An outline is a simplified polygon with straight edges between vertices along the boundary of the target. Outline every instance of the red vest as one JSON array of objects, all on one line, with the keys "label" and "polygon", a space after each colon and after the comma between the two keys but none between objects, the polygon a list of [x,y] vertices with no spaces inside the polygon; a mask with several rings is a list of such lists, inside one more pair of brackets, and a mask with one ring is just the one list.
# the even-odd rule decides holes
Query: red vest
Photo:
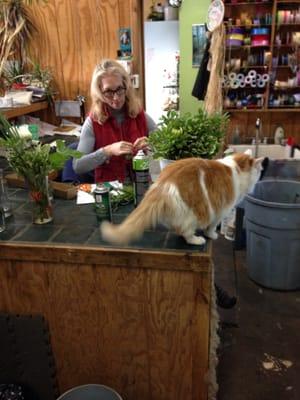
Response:
[{"label": "red vest", "polygon": [[[144,111],[141,111],[136,118],[131,118],[127,116],[121,125],[118,125],[115,119],[111,116],[107,119],[103,125],[101,125],[91,117],[92,119],[95,138],[95,145],[94,150],[96,150],[110,144],[124,140],[129,142],[134,143],[136,139],[147,135],[147,125]],[[108,161],[95,169],[95,182],[104,182],[116,180],[122,182],[125,180],[126,172],[126,166],[132,162],[130,161],[126,161],[124,156],[112,156]]]}]

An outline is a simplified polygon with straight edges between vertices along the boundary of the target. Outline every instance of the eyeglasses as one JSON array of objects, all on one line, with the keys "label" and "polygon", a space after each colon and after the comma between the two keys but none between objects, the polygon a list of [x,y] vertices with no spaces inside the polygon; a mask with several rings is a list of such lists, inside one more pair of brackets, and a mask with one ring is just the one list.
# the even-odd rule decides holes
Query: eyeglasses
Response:
[{"label": "eyeglasses", "polygon": [[103,92],[103,96],[104,96],[109,99],[113,99],[116,94],[118,98],[124,95],[127,89],[121,86],[115,89],[116,90],[109,89]]}]

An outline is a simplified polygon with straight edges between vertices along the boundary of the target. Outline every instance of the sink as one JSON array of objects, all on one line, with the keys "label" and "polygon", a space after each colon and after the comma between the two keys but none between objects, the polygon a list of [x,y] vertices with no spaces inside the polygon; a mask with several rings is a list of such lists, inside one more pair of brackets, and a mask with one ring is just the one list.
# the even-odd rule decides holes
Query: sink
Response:
[{"label": "sink", "polygon": [[[287,150],[286,150],[285,146],[274,144],[260,144],[258,147],[258,157],[268,157],[272,159],[280,159],[291,158],[286,155]],[[256,145],[238,144],[239,145],[233,144],[229,144],[228,147],[236,152],[240,153],[241,152],[245,152],[247,149],[251,149],[254,157]]]}]

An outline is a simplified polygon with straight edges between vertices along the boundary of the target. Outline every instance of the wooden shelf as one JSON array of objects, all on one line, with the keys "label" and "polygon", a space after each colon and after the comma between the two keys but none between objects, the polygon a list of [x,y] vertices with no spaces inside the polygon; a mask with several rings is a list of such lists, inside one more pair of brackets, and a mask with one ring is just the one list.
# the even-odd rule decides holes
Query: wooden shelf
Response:
[{"label": "wooden shelf", "polygon": [[281,87],[275,87],[272,85],[269,87],[274,91],[291,91],[295,90],[299,92],[300,92],[300,86],[289,87],[285,87],[279,88]]},{"label": "wooden shelf", "polygon": [[230,28],[238,27],[245,28],[253,28],[258,27],[258,28],[262,26],[267,26],[271,27],[273,25],[271,24],[264,23],[258,24],[238,24],[240,25],[233,24],[229,24],[227,20],[225,23],[229,29]]},{"label": "wooden shelf", "polygon": [[248,66],[242,66],[239,68],[240,70],[243,69],[259,69],[257,68],[263,69],[267,69],[270,67],[267,65],[250,65]]},{"label": "wooden shelf", "polygon": [[273,47],[274,48],[278,49],[282,48],[289,49],[287,48],[292,48],[299,47],[298,45],[292,44],[279,44],[281,45],[274,44]]},{"label": "wooden shelf", "polygon": [[283,27],[287,26],[290,27],[299,26],[300,24],[300,22],[296,23],[276,23],[276,28],[279,28],[285,26]]},{"label": "wooden shelf", "polygon": [[288,0],[277,0],[277,4],[293,4],[298,3],[299,5],[300,1],[300,0],[296,0],[292,1]]},{"label": "wooden shelf", "polygon": [[275,67],[273,67],[273,70],[276,71],[278,69],[292,69],[292,66],[290,65],[278,65]]},{"label": "wooden shelf", "polygon": [[263,108],[246,108],[248,109],[240,108],[224,108],[224,112],[233,112],[237,113],[242,112],[240,113],[259,112],[267,113],[270,112],[295,112],[299,113],[299,107],[282,108],[277,106],[278,107],[272,107],[261,109]]},{"label": "wooden shelf", "polygon": [[20,116],[38,111],[43,110],[48,108],[48,103],[45,101],[41,101],[43,102],[38,102],[27,105],[17,107],[7,108],[0,109],[0,112],[8,119],[14,118]]},{"label": "wooden shelf", "polygon": [[239,2],[231,3],[227,2],[223,4],[226,6],[232,6],[243,5],[241,6],[250,5],[269,5],[269,6],[273,4],[274,3],[267,1],[269,2],[259,1],[254,1],[252,2]]},{"label": "wooden shelf", "polygon": [[[256,91],[260,90],[265,91],[266,87],[266,85],[263,87],[257,87],[259,86],[252,87],[248,85],[247,85],[243,87],[231,88],[232,87],[227,88],[223,88],[229,91],[237,91],[252,90]],[[260,91],[259,94],[261,94]]]},{"label": "wooden shelf", "polygon": [[[229,75],[229,71],[240,73],[246,76],[251,69],[255,70],[257,74],[269,74],[269,79],[263,88],[252,88],[249,84],[242,88],[231,88],[227,86],[234,86],[228,76],[228,83],[223,89],[223,110],[230,114],[230,121],[228,125],[226,134],[230,137],[238,125],[241,137],[246,138],[255,126],[255,118],[262,118],[265,137],[274,137],[274,127],[280,125],[299,143],[300,139],[299,127],[300,123],[300,102],[296,102],[296,94],[300,93],[300,87],[274,87],[275,79],[288,85],[289,79],[296,77],[296,70],[300,68],[300,47],[293,43],[294,32],[300,31],[300,20],[293,18],[278,21],[278,11],[291,10],[295,16],[300,6],[300,1],[275,0],[271,2],[242,0],[239,2],[232,3],[224,2],[225,8],[227,41],[230,37],[230,28],[233,32],[242,31],[244,40],[241,46],[226,46],[225,53],[226,64],[224,74]],[[268,38],[263,43],[269,46],[252,46],[263,42],[255,42],[254,30],[261,28],[268,33]]]},{"label": "wooden shelf", "polygon": [[[250,49],[255,49],[270,48],[270,45],[261,45],[257,46],[247,45],[242,45],[240,46],[226,46],[226,50],[233,50]],[[285,46],[286,45],[282,45],[281,47]],[[288,47],[292,47],[294,46],[290,46]]]}]

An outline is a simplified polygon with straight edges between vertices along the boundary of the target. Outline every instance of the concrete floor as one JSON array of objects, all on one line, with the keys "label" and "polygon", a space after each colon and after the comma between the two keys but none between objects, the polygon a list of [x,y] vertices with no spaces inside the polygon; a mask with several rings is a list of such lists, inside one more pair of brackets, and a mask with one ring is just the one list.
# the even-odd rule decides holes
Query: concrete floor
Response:
[{"label": "concrete floor", "polygon": [[219,349],[219,361],[217,376],[219,387],[217,400],[300,400],[300,290],[284,292],[264,288],[250,280],[247,274],[245,257],[246,251],[233,251],[233,243],[220,237],[214,244],[215,278],[217,283],[232,295],[236,295],[238,299],[236,306],[231,310],[219,309],[220,317],[220,331],[221,343]]}]

